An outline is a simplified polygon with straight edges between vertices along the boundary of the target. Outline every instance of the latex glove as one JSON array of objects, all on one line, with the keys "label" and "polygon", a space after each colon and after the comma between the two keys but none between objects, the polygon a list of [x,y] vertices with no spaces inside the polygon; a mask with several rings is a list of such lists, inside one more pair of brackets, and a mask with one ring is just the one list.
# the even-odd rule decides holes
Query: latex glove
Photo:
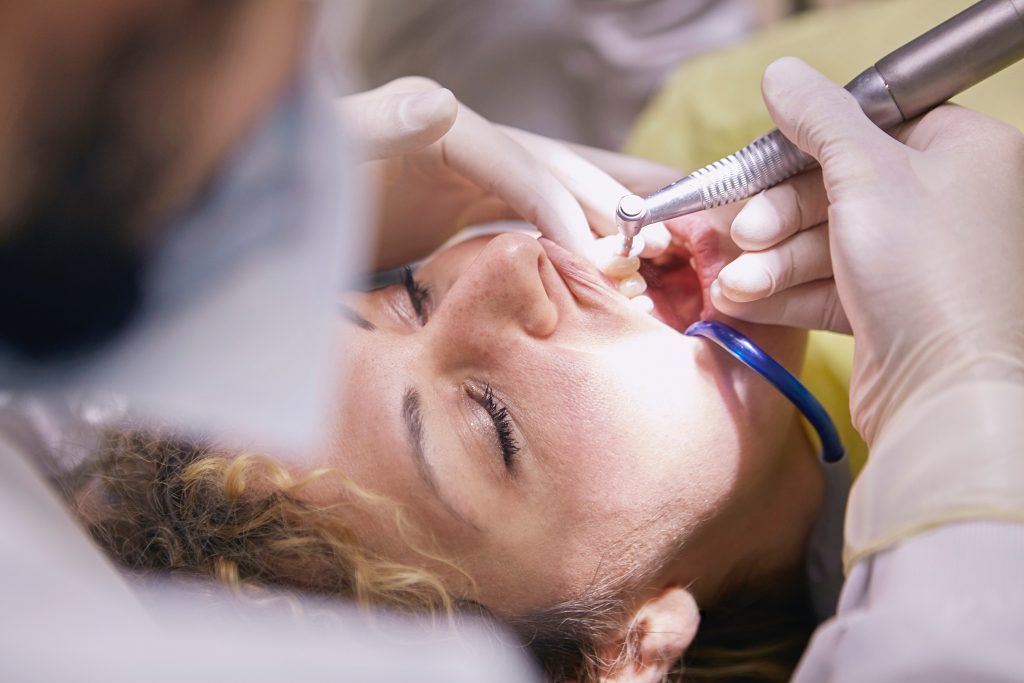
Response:
[{"label": "latex glove", "polygon": [[[340,107],[355,138],[363,140],[369,161],[365,166],[381,189],[378,208],[377,267],[386,268],[424,257],[460,229],[469,225],[508,218],[521,218],[535,225],[547,237],[580,254],[590,255],[591,229],[601,235],[614,231],[614,210],[620,196],[633,192],[586,158],[589,151],[512,129],[495,126],[458,102],[451,93],[426,78],[408,77],[342,100]],[[645,177],[662,181],[676,172],[655,164],[633,160],[631,171],[644,164],[648,170]],[[645,234],[657,248],[658,236],[666,247],[669,240],[663,226],[652,226]],[[593,155],[607,166],[625,163],[617,154]]]},{"label": "latex glove", "polygon": [[765,73],[763,91],[770,111],[781,131],[823,167],[751,200],[731,225],[734,240],[748,252],[722,271],[712,294],[716,307],[731,315],[758,321],[851,331],[857,338],[850,401],[856,427],[871,445],[883,424],[911,397],[966,378],[1008,377],[1024,366],[1024,134],[982,114],[946,105],[897,131],[898,140],[882,132],[867,119],[850,94],[802,62],[789,57],[772,64]]},{"label": "latex glove", "polygon": [[[680,178],[680,171],[647,160],[585,146],[566,143],[518,129],[502,126],[502,130],[545,164],[556,178],[573,194],[584,211],[591,229],[600,237],[618,236],[618,231],[615,216],[619,200],[628,193],[648,194]],[[672,238],[664,223],[658,222],[643,227],[638,235],[640,242],[630,254],[652,259],[664,252]],[[604,249],[598,248],[589,252],[604,258]],[[615,253],[621,252],[621,242],[616,245]]]},{"label": "latex glove", "polygon": [[[621,256],[623,243],[614,218],[619,200],[627,192],[647,194],[678,179],[680,171],[645,160],[579,145],[572,145],[509,127],[501,128],[538,158],[543,159],[556,177],[580,202],[592,230],[599,237],[586,247],[586,255],[603,273],[616,282],[621,293],[631,299],[632,305],[649,314],[654,311],[654,301],[644,294],[648,285],[639,272],[641,258],[654,258],[666,253],[673,239],[666,225],[660,222],[644,226],[635,238],[629,256]],[[620,178],[629,183],[629,190],[616,179]]]}]

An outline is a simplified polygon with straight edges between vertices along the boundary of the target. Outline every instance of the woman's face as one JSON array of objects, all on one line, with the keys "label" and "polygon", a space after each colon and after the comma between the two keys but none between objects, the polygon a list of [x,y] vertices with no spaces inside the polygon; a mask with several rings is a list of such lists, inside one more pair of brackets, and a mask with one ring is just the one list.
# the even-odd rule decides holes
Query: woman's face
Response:
[{"label": "woman's face", "polygon": [[[598,579],[625,575],[664,557],[667,581],[695,581],[712,591],[727,571],[764,544],[757,516],[787,510],[794,528],[804,529],[813,515],[813,494],[794,502],[792,488],[779,485],[814,467],[813,457],[787,455],[795,423],[791,409],[757,376],[702,340],[690,338],[630,304],[593,269],[552,244],[522,233],[474,238],[437,253],[415,273],[415,282],[346,297],[348,332],[337,429],[330,462],[362,486],[401,502],[430,540],[431,550],[463,567],[473,584],[448,571],[454,590],[500,613],[521,613],[577,596]],[[707,226],[696,220],[683,225],[679,261],[648,280],[664,277],[663,287],[651,294],[674,297],[676,315],[659,305],[661,315],[678,327],[693,321],[702,305],[701,278],[685,260],[694,253],[705,287],[722,260]],[[356,524],[364,542],[399,561],[425,562],[388,524],[369,515]],[[780,328],[747,326],[743,329],[790,368],[799,363],[803,341],[798,333]]]}]

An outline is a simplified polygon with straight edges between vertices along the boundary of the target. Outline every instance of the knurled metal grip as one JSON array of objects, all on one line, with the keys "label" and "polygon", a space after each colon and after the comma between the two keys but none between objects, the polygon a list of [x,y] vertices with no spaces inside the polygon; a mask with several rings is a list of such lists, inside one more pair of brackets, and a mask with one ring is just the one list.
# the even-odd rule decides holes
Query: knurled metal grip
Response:
[{"label": "knurled metal grip", "polygon": [[[965,89],[1024,57],[1024,0],[981,0],[945,22],[901,47],[861,73],[846,86],[870,120],[884,130],[923,113]],[[643,198],[647,211],[616,215],[625,236],[629,237],[646,224],[740,201],[779,183],[816,163],[776,130],[772,130],[740,150],[695,172]]]},{"label": "knurled metal grip", "polygon": [[711,208],[734,203],[775,185],[813,165],[814,159],[803,152],[776,129],[755,140],[740,150],[697,171],[692,175],[700,180],[703,208]]}]

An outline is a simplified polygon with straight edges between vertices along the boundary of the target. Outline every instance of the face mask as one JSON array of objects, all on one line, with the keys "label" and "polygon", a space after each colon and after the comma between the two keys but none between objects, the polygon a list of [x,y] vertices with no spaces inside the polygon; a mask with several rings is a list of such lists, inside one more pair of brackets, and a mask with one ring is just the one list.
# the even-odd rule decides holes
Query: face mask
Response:
[{"label": "face mask", "polygon": [[[90,351],[76,350],[72,339],[65,354],[50,354],[39,361],[0,347],[0,386],[36,390],[97,389],[114,391],[130,399],[137,412],[157,417],[162,425],[188,425],[192,429],[244,434],[295,447],[311,441],[326,422],[325,408],[333,352],[338,349],[333,315],[337,293],[365,255],[357,208],[354,166],[326,91],[307,73],[286,95],[230,159],[202,198],[158,233],[162,236],[141,258],[103,259],[108,254],[97,248],[96,270],[110,264],[104,287],[121,297],[113,309],[96,306],[97,316],[107,316],[95,329],[112,340]],[[103,288],[86,294],[103,296]]]}]

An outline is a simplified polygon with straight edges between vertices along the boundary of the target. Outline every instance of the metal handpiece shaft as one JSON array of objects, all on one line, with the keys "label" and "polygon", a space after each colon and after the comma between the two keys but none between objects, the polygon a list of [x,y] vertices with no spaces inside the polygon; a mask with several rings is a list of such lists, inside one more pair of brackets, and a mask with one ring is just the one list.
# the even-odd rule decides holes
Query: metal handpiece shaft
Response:
[{"label": "metal handpiece shaft", "polygon": [[[846,86],[872,121],[881,128],[888,129],[922,114],[953,96],[1024,57],[1024,0],[982,0],[885,57],[859,75]],[[815,161],[796,147],[777,130],[773,130],[736,152],[697,171],[643,198],[640,207],[635,199],[630,199],[629,211],[617,210],[617,220],[625,241],[623,253],[628,254],[635,235],[644,225],[742,200],[749,197],[815,165]]]}]

